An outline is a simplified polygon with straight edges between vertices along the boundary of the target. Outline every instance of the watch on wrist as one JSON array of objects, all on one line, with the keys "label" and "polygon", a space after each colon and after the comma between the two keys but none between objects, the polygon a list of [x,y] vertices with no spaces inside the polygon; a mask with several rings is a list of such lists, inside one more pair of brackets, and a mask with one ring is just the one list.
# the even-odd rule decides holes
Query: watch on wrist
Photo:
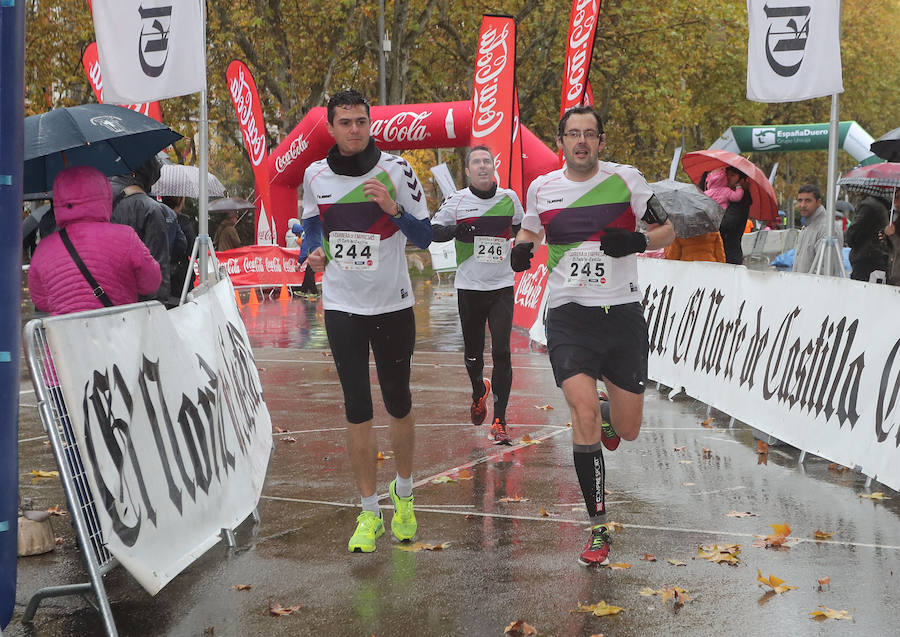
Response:
[{"label": "watch on wrist", "polygon": [[405,210],[402,205],[398,203],[396,204],[397,208],[397,212],[395,215],[391,215],[392,218],[397,219],[401,217],[405,211]]},{"label": "watch on wrist", "polygon": [[644,236],[646,243],[645,242],[644,252],[648,248],[651,240],[647,231],[643,229],[637,230]]}]

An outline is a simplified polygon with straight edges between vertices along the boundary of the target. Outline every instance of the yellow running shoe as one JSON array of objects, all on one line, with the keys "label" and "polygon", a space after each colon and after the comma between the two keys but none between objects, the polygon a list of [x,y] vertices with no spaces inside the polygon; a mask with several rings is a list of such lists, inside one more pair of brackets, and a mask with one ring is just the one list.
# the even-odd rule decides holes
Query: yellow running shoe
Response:
[{"label": "yellow running shoe", "polygon": [[369,511],[363,511],[357,518],[358,523],[355,532],[351,537],[348,544],[348,550],[351,552],[362,552],[366,553],[375,551],[375,542],[384,532],[384,524],[382,515],[377,516],[373,513]]},{"label": "yellow running shoe", "polygon": [[397,540],[404,542],[413,539],[417,531],[417,523],[413,509],[414,501],[413,494],[406,498],[400,498],[396,492],[396,479],[390,483],[389,490],[390,496],[395,509],[391,524],[392,531]]}]

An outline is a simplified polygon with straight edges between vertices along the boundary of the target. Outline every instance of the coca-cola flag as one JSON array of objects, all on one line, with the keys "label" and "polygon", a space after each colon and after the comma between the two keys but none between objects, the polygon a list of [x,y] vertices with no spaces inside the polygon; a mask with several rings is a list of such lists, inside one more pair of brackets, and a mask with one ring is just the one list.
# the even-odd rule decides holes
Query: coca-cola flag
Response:
[{"label": "coca-cola flag", "polygon": [[[265,125],[256,85],[249,68],[240,60],[234,60],[229,65],[226,72],[226,79],[250,161],[254,171],[258,218],[257,229],[257,244],[273,244],[278,234],[276,229],[269,226],[269,216],[272,210],[270,192],[268,152],[265,133]],[[270,222],[275,225],[274,216]]]},{"label": "coca-cola flag", "polygon": [[198,92],[205,88],[205,27],[203,23],[201,0],[92,0],[92,13],[104,86],[104,100],[112,104],[129,104],[156,100]]},{"label": "coca-cola flag", "polygon": [[[584,104],[586,95],[589,90],[588,80],[597,24],[597,17],[602,0],[573,0],[570,17],[562,88],[560,116],[573,107]],[[590,94],[589,103],[593,103],[593,95]]]},{"label": "coca-cola flag", "polygon": [[[82,57],[82,65],[94,92],[95,96],[99,103],[104,103],[102,74],[100,68],[96,42],[91,42],[86,49]],[[148,116],[158,121],[162,121],[161,107],[158,101],[140,103],[138,104],[122,105],[122,106],[143,114]]]},{"label": "coca-cola flag", "polygon": [[786,102],[804,100],[843,92],[840,44],[841,0],[818,0],[814,2],[798,2],[794,0],[747,0],[749,37],[748,42],[747,99],[761,102]]},{"label": "coca-cola flag", "polygon": [[514,118],[513,131],[512,150],[510,166],[510,181],[509,188],[513,190],[517,195],[520,201],[524,201],[525,190],[524,185],[524,165],[522,136],[517,88],[514,93]]},{"label": "coca-cola flag", "polygon": [[516,26],[513,18],[508,16],[484,15],[479,36],[474,75],[471,138],[471,146],[484,145],[491,149],[494,156],[497,181],[501,187],[510,187],[511,161],[515,120],[515,70]]}]

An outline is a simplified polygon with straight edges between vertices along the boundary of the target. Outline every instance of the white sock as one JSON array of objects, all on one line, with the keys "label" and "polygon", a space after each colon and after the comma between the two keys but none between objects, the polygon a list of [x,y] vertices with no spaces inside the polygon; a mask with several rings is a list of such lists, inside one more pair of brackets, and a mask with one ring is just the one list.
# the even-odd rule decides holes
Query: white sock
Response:
[{"label": "white sock", "polygon": [[411,496],[412,494],[413,481],[411,475],[406,478],[402,478],[398,473],[396,476],[395,489],[397,496],[401,498],[406,498]]},{"label": "white sock", "polygon": [[378,504],[378,498],[377,493],[370,496],[361,496],[362,511],[369,511],[373,513],[377,516],[380,516],[380,508]]}]

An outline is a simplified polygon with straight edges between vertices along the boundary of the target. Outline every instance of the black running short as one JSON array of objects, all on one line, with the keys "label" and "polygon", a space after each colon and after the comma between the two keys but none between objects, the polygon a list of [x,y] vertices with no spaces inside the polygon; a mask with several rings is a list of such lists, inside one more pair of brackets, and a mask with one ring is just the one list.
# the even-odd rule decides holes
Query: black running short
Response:
[{"label": "black running short", "polygon": [[349,423],[360,423],[373,419],[373,408],[369,370],[369,348],[371,347],[385,408],[390,415],[398,419],[407,416],[411,410],[410,367],[415,341],[415,321],[412,308],[376,315],[362,315],[327,309],[324,313],[326,330],[334,361],[343,390],[346,416]]},{"label": "black running short", "polygon": [[547,315],[548,351],[557,386],[561,386],[564,380],[581,373],[596,379],[604,377],[619,387],[636,394],[643,393],[647,377],[648,341],[648,331],[641,305],[637,302],[607,307],[593,307],[570,303],[549,310]]}]

